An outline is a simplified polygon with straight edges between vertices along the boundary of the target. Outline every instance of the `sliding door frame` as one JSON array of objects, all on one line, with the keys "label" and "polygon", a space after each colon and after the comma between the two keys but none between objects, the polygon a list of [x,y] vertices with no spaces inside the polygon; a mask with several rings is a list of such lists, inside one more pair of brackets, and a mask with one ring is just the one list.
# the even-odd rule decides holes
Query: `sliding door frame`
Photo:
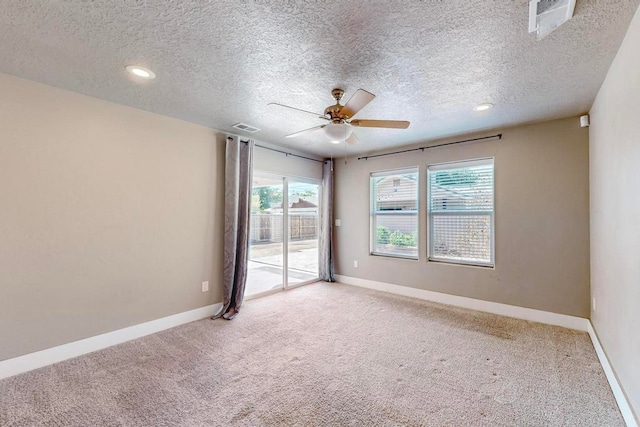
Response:
[{"label": "sliding door frame", "polygon": [[285,275],[286,277],[284,289],[293,289],[302,286],[320,281],[318,268],[318,277],[305,281],[291,285],[289,283],[288,259],[289,251],[289,235],[290,225],[288,221],[289,219],[289,207],[288,199],[289,193],[288,189],[290,181],[301,183],[313,184],[318,186],[318,219],[316,222],[316,234],[318,242],[318,254],[317,265],[319,268],[320,260],[319,242],[320,238],[319,232],[320,224],[320,218],[322,198],[322,181],[317,179],[293,176],[284,176],[284,181],[286,182],[287,210],[285,225],[287,237],[286,254],[285,258],[287,267],[285,271]]},{"label": "sliding door frame", "polygon": [[[282,287],[261,292],[244,297],[248,300],[270,295],[320,281],[319,275],[313,279],[291,285],[289,283],[289,237],[290,233],[289,214],[289,181],[318,185],[318,221],[316,221],[316,235],[319,242],[319,219],[321,208],[320,203],[322,203],[322,189],[321,180],[290,175],[283,175],[265,171],[258,170],[254,170],[252,174],[268,178],[282,180],[282,185],[283,199],[282,203],[283,211],[282,219],[283,223],[283,239],[282,244],[283,262]],[[318,266],[320,261],[319,256],[320,254],[318,250]]]}]

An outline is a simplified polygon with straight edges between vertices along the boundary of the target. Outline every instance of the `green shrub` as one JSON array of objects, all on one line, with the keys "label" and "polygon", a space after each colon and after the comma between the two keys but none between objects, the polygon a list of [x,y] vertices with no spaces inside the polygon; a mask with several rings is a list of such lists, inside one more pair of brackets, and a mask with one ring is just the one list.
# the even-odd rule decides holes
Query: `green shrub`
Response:
[{"label": "green shrub", "polygon": [[378,226],[376,230],[377,239],[377,243],[380,244],[389,244],[390,240],[390,232],[388,228],[383,226]]},{"label": "green shrub", "polygon": [[417,246],[418,242],[418,237],[416,231],[409,234],[404,233],[398,230],[391,232],[388,227],[382,226],[377,226],[376,231],[376,239],[378,244],[390,244],[396,246],[404,246],[413,247]]},{"label": "green shrub", "polygon": [[413,232],[409,234],[404,233],[398,230],[396,230],[390,234],[389,239],[389,243],[395,246],[413,246],[413,247],[417,246],[417,233]]}]

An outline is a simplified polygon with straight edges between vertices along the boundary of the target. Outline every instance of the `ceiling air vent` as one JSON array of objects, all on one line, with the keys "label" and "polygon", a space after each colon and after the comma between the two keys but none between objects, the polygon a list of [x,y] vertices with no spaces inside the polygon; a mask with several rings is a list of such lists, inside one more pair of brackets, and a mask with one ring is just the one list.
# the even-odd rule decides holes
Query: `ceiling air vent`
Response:
[{"label": "ceiling air vent", "polygon": [[261,129],[242,123],[236,123],[238,124],[234,124],[232,127],[246,132],[253,133],[257,132]]},{"label": "ceiling air vent", "polygon": [[530,0],[529,5],[529,33],[536,32],[539,41],[567,21],[572,18],[574,12],[576,0]]}]

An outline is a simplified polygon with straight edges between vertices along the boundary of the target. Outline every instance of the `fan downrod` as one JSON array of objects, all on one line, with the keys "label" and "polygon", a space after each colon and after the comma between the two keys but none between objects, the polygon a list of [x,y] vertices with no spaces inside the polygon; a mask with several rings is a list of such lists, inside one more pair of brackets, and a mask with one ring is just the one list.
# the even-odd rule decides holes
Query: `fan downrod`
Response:
[{"label": "fan downrod", "polygon": [[332,91],[332,95],[337,102],[338,104],[342,98],[344,94],[344,90],[343,90],[339,88],[334,88]]},{"label": "fan downrod", "polygon": [[340,112],[343,107],[340,103],[340,101],[344,94],[344,90],[338,88],[334,88],[331,93],[335,100],[336,100],[336,104],[330,106],[326,108],[324,114],[330,117],[333,122],[340,122],[344,119],[340,116]]}]

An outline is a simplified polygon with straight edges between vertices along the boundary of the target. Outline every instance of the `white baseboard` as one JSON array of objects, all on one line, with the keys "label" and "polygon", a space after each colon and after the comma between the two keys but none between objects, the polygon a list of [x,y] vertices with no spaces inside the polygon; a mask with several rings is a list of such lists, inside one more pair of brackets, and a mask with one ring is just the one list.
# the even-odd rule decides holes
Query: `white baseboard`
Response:
[{"label": "white baseboard", "polygon": [[390,293],[470,309],[531,321],[558,326],[588,332],[589,319],[528,308],[481,300],[420,289],[347,276],[336,275],[336,280],[342,283]]},{"label": "white baseboard", "polygon": [[215,315],[220,309],[223,304],[219,303],[173,315],[88,338],[36,352],[6,360],[0,362],[0,379],[10,377],[22,373],[66,360],[155,333],[184,324],[203,319]]},{"label": "white baseboard", "polygon": [[634,416],[632,408],[623,391],[604,351],[601,345],[591,322],[589,322],[588,328],[588,332],[598,357],[622,415],[626,423],[627,427],[639,427],[638,422]]}]

